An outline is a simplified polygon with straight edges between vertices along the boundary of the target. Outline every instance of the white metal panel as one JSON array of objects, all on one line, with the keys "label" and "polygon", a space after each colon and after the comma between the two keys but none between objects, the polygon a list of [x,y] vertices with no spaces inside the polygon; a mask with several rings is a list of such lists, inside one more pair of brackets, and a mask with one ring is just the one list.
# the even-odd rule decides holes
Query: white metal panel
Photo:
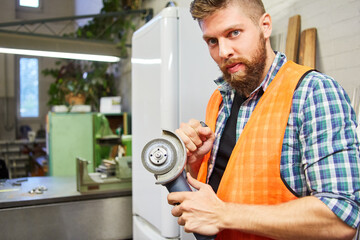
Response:
[{"label": "white metal panel", "polygon": [[161,232],[162,236],[170,238],[179,237],[179,228],[175,218],[170,214],[171,209],[166,200],[167,193],[165,188],[161,186],[155,185],[155,179],[153,175],[143,168],[141,161],[141,152],[146,143],[152,139],[161,136],[161,130],[178,124],[177,109],[176,110],[177,98],[173,96],[177,94],[177,67],[178,67],[176,54],[177,50],[176,43],[170,42],[177,39],[177,13],[176,9],[167,9],[133,34],[132,50],[132,127],[133,191],[133,211],[134,215],[138,215],[151,224]]},{"label": "white metal panel", "polygon": [[[187,121],[191,118],[204,119],[206,104],[211,94],[216,87],[213,81],[219,74],[218,69],[210,57],[205,44],[202,39],[202,34],[196,21],[192,20],[188,9],[174,8],[166,8],[146,25],[134,33],[132,45],[132,126],[133,190],[133,210],[134,218],[139,215],[144,220],[141,224],[149,223],[157,229],[163,237],[179,237],[180,229],[175,218],[171,214],[171,208],[167,203],[166,197],[168,193],[164,187],[155,185],[155,177],[144,169],[141,162],[141,152],[146,143],[152,139],[161,136],[161,129],[175,130],[179,125],[180,121]],[[136,237],[139,226],[134,226],[134,239],[142,239]]]},{"label": "white metal panel", "polygon": [[155,177],[144,169],[141,162],[141,152],[144,145],[154,136],[160,135],[160,123],[159,119],[154,119],[153,116],[160,116],[160,109],[153,106],[160,106],[160,99],[157,97],[149,97],[149,95],[158,96],[160,93],[160,71],[161,67],[160,44],[160,40],[158,37],[160,33],[160,26],[158,23],[161,18],[157,18],[139,31],[134,33],[132,43],[132,136],[132,163],[133,213],[141,216],[156,227],[160,229],[161,221],[159,216],[154,213],[155,209],[159,209],[159,203],[161,200],[160,188],[155,186]]},{"label": "white metal panel", "polygon": [[217,65],[213,60],[210,55],[206,44],[202,37],[202,32],[197,22],[191,16],[189,9],[181,8],[179,10],[180,15],[179,36],[179,51],[180,57],[179,61],[180,67],[179,77],[180,77],[179,83],[180,95],[179,105],[180,111],[180,122],[187,122],[192,118],[200,120],[205,120],[205,112],[208,101],[212,93],[217,87],[213,81],[222,75]]},{"label": "white metal panel", "polygon": [[[162,61],[161,74],[161,81],[160,85],[161,91],[160,100],[161,118],[161,125],[162,129],[171,130],[175,130],[179,125],[179,108],[178,110],[179,102],[179,93],[178,89],[179,79],[179,65],[178,61],[179,57],[178,28],[177,8],[166,8],[163,12],[167,17],[162,18],[161,25],[161,57]],[[174,13],[171,16],[170,13]]]},{"label": "white metal panel", "polygon": [[[134,216],[133,219],[133,239],[137,240],[169,240],[169,238],[162,237],[158,229],[157,229],[142,218],[139,216]],[[174,240],[179,239],[180,238],[170,238]]]},{"label": "white metal panel", "polygon": [[[16,207],[0,209],[0,223],[1,239],[21,240],[25,239],[48,240],[86,239],[87,240],[112,239],[127,239],[132,238],[131,203],[131,196],[118,197],[89,200],[82,200],[66,202],[57,202],[53,204],[44,204],[22,207]],[[61,199],[63,195],[58,193],[57,196]],[[53,192],[53,189],[48,190]]]}]

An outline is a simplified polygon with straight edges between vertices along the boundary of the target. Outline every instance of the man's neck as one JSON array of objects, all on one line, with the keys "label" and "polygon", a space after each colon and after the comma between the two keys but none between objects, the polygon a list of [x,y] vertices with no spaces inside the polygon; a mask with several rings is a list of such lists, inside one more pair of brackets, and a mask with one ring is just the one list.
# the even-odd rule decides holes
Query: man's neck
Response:
[{"label": "man's neck", "polygon": [[274,60],[276,56],[275,52],[273,51],[271,47],[267,47],[267,57],[265,66],[264,71],[262,76],[262,80],[265,79],[266,76],[268,72],[271,67]]}]

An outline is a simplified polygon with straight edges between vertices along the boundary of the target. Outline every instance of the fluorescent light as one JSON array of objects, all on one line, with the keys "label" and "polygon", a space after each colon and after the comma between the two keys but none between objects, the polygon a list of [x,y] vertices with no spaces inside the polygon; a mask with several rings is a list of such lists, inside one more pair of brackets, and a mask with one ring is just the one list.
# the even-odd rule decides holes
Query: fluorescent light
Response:
[{"label": "fluorescent light", "polygon": [[0,31],[0,52],[4,53],[35,56],[83,60],[109,62],[116,62],[120,61],[121,51],[116,45],[115,43],[109,42],[66,38],[42,36],[20,33],[4,32]]},{"label": "fluorescent light", "polygon": [[0,52],[2,53],[13,54],[24,55],[37,56],[44,57],[63,58],[68,59],[87,60],[91,61],[112,62],[116,62],[120,61],[120,58],[115,56],[100,55],[90,54],[72,53],[66,52],[44,51],[36,50],[18,49],[12,48],[0,48]]}]

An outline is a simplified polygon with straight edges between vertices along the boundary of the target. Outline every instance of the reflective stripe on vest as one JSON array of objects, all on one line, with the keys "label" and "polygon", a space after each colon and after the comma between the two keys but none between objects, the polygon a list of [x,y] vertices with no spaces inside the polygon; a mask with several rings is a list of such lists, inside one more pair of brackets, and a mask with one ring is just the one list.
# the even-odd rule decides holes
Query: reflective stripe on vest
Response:
[{"label": "reflective stripe on vest", "polygon": [[[282,181],[280,174],[280,166],[282,146],[284,136],[291,107],[294,90],[302,76],[311,69],[288,61],[281,68],[259,101],[235,146],[229,160],[223,176],[221,180],[217,194],[219,198],[226,202],[231,202],[245,204],[270,205],[278,204],[292,200],[296,198]],[[207,107],[206,120],[207,125],[215,132],[215,128],[219,107],[222,101],[222,97],[218,89],[216,90],[210,99]],[[266,239],[266,238],[248,234],[232,230],[224,230],[218,234],[217,239],[231,240],[232,239]],[[210,152],[203,159],[198,175],[198,181],[206,182]]]}]

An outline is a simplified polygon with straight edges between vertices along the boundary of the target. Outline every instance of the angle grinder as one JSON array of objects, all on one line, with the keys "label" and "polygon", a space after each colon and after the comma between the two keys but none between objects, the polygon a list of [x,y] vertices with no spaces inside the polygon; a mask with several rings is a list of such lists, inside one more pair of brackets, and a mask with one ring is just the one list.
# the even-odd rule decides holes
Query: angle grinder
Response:
[{"label": "angle grinder", "polygon": [[[187,181],[184,169],[186,164],[186,149],[184,144],[177,134],[163,129],[163,134],[161,138],[157,138],[150,141],[144,146],[141,157],[143,165],[147,170],[155,175],[156,180],[156,184],[160,184],[164,186],[171,192],[192,191]],[[211,240],[215,238],[214,236],[207,236],[194,233],[195,238],[198,240]]]}]

